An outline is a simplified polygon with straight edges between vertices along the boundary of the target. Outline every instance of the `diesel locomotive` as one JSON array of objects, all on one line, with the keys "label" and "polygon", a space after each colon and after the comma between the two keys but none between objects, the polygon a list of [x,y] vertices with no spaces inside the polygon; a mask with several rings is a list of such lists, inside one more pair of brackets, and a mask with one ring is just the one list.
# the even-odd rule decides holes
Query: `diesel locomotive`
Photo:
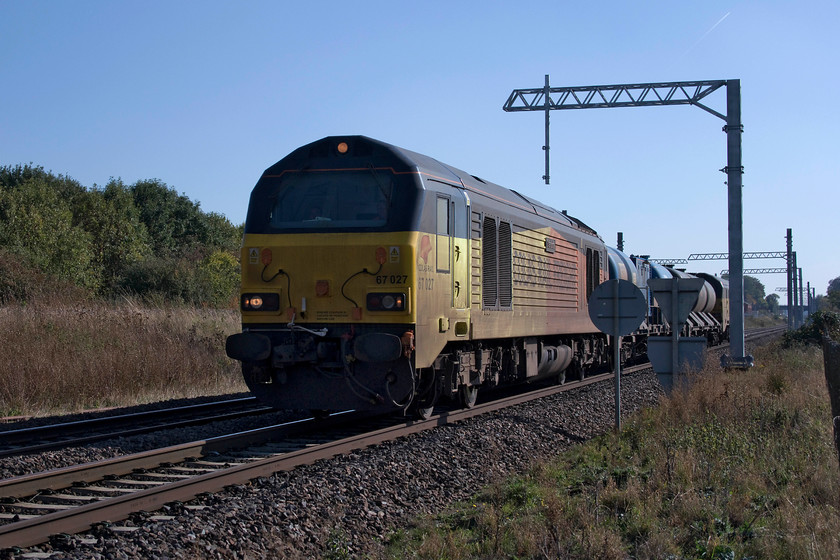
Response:
[{"label": "diesel locomotive", "polygon": [[[597,331],[586,313],[589,294],[610,275],[631,274],[641,285],[648,260],[609,250],[595,231],[580,220],[546,206],[533,199],[417,153],[362,136],[327,137],[296,150],[263,172],[250,197],[241,252],[242,281],[241,296],[242,332],[227,338],[226,354],[240,362],[249,389],[261,400],[280,409],[410,411],[427,417],[439,398],[458,399],[467,408],[475,403],[478,389],[548,378],[580,377],[611,360],[606,336]],[[644,332],[628,339],[627,357],[644,354]],[[659,328],[650,317],[642,330]],[[711,317],[714,304],[697,311]]]}]

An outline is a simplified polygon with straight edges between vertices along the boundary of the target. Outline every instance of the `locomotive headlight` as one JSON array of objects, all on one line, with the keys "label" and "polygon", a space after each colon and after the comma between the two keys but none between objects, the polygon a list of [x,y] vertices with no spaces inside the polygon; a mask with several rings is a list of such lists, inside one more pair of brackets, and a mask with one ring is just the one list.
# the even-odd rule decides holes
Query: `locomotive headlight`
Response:
[{"label": "locomotive headlight", "polygon": [[279,293],[243,293],[240,302],[242,311],[275,311],[279,310]]},{"label": "locomotive headlight", "polygon": [[370,311],[405,311],[405,293],[368,293],[366,299],[367,309]]}]

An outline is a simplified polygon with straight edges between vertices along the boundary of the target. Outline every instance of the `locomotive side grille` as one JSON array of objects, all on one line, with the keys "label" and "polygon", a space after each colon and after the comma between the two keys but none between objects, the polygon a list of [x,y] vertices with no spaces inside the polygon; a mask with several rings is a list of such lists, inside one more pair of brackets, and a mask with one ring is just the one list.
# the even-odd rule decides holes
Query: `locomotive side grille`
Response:
[{"label": "locomotive side grille", "polygon": [[484,308],[496,306],[498,295],[498,262],[496,219],[485,215],[483,223],[482,240],[482,300]]},{"label": "locomotive side grille", "polygon": [[601,255],[599,251],[588,248],[586,250],[586,295],[587,301],[598,284],[600,280],[601,259]]},{"label": "locomotive side grille", "polygon": [[482,303],[482,261],[481,248],[482,226],[482,214],[473,210],[471,213],[470,237],[471,279],[471,306],[481,307]]},{"label": "locomotive side grille", "polygon": [[499,295],[499,306],[502,308],[510,308],[512,305],[512,241],[511,226],[509,222],[500,221],[498,231],[498,235],[499,271],[498,275]]},{"label": "locomotive side grille", "polygon": [[512,231],[511,224],[486,215],[483,220],[482,233],[482,304],[485,309],[508,309],[512,308],[513,290],[512,267]]}]

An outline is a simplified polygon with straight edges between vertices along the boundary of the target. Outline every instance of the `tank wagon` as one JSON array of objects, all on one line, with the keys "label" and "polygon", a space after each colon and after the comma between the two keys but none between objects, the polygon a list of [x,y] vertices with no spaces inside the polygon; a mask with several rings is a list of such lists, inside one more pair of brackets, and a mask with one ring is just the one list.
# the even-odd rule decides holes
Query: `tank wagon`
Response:
[{"label": "tank wagon", "polygon": [[[426,417],[439,398],[458,399],[465,407],[474,405],[478,389],[548,378],[580,377],[610,360],[606,336],[597,331],[587,315],[587,299],[597,285],[608,278],[613,254],[596,232],[581,221],[530,198],[420,154],[362,136],[327,137],[297,149],[264,172],[251,193],[241,253],[242,277],[241,298],[242,332],[227,338],[227,355],[241,362],[245,381],[255,396],[274,407],[319,410],[370,409],[384,411],[403,409]],[[641,264],[625,255],[627,270],[634,269],[638,283]],[[644,331],[639,333],[631,355],[645,350]],[[648,322],[647,330],[665,327]]]},{"label": "tank wagon", "polygon": [[652,262],[647,256],[629,256],[615,248],[607,247],[609,277],[631,281],[647,295],[648,303],[647,317],[636,332],[622,339],[622,361],[631,361],[645,357],[647,350],[647,337],[652,336],[664,336],[670,334],[671,327],[664,317],[656,301],[648,288],[647,280],[653,278],[703,278],[704,284],[681,332],[681,336],[705,337],[710,347],[729,340],[729,296],[728,281],[707,273],[692,274],[675,268]]}]

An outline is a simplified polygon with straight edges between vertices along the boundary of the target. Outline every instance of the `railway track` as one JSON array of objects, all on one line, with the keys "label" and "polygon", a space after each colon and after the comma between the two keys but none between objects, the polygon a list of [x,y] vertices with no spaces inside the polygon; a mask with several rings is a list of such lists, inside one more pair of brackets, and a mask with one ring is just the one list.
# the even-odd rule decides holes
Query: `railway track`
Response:
[{"label": "railway track", "polygon": [[52,471],[7,479],[0,483],[0,549],[31,546],[48,540],[50,535],[79,533],[99,523],[121,521],[136,511],[155,511],[170,502],[189,500],[200,494],[219,491],[223,488],[356,450],[558,393],[572,390],[612,378],[612,374],[600,374],[562,385],[555,385],[477,405],[472,408],[441,412],[424,421],[387,417],[372,418],[364,414],[343,413],[321,420],[310,419],[224,436]]},{"label": "railway track", "polygon": [[[788,329],[785,325],[751,329],[745,332],[744,338],[746,342],[757,344],[763,341],[779,337]],[[729,343],[725,343],[709,349],[709,350],[714,351],[721,352],[729,349]]]},{"label": "railway track", "polygon": [[753,341],[765,338],[772,338],[782,335],[787,329],[787,327],[783,325],[777,325],[779,326],[774,326],[750,330],[745,333],[745,340]]},{"label": "railway track", "polygon": [[96,418],[77,421],[4,431],[0,432],[0,458],[71,447],[111,438],[132,436],[161,430],[206,424],[212,422],[271,412],[271,408],[260,404],[253,396],[172,408]]},{"label": "railway track", "polygon": [[[201,494],[216,492],[226,487],[342,454],[515,405],[611,379],[611,372],[557,386],[542,387],[527,393],[508,396],[467,409],[442,412],[422,421],[383,417],[374,418],[350,412],[334,415],[322,420],[309,419],[160,449],[77,466],[0,481],[0,549],[32,546],[47,541],[51,535],[80,533],[102,522],[118,522],[139,511],[156,511],[169,502],[187,501]],[[779,329],[766,329],[748,332],[749,341],[776,335]],[[625,374],[650,366],[646,365],[623,368]]]}]

